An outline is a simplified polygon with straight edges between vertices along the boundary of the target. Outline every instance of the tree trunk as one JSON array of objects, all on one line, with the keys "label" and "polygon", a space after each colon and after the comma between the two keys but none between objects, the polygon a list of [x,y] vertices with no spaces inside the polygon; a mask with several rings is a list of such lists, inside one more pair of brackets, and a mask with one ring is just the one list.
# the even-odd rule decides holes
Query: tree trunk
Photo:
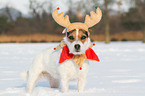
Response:
[{"label": "tree trunk", "polygon": [[110,30],[109,21],[108,8],[108,2],[109,1],[105,0],[105,17],[104,15],[105,19],[105,42],[106,44],[110,43]]},{"label": "tree trunk", "polygon": [[143,38],[143,43],[145,43],[145,29],[144,27]]},{"label": "tree trunk", "polygon": [[78,12],[77,16],[78,20],[82,20],[82,16],[83,17],[81,12],[81,8],[80,3],[78,7]]},{"label": "tree trunk", "polygon": [[122,0],[119,0],[117,4],[118,4],[118,15],[121,16],[121,10]]},{"label": "tree trunk", "polygon": [[6,11],[11,22],[14,23],[14,21],[12,17],[12,14],[10,12],[10,8],[6,7]]},{"label": "tree trunk", "polygon": [[106,23],[105,28],[105,42],[106,44],[110,43],[110,33],[109,29],[110,31],[109,23]]}]

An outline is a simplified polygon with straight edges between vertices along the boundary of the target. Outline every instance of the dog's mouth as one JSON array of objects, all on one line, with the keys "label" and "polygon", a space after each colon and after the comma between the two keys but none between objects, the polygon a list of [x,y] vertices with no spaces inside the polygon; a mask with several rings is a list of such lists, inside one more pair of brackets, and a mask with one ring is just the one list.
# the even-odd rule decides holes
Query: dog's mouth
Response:
[{"label": "dog's mouth", "polygon": [[79,55],[82,54],[81,50],[76,50],[72,53],[75,55]]},{"label": "dog's mouth", "polygon": [[80,52],[80,50],[76,50],[75,52]]}]

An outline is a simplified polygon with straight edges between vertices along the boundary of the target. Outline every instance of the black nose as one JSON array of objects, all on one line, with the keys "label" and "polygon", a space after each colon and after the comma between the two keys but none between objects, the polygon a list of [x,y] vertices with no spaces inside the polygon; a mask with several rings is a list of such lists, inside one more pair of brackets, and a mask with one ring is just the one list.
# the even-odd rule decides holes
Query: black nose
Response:
[{"label": "black nose", "polygon": [[80,49],[80,45],[79,44],[75,44],[75,46],[74,46],[76,50],[79,50]]}]

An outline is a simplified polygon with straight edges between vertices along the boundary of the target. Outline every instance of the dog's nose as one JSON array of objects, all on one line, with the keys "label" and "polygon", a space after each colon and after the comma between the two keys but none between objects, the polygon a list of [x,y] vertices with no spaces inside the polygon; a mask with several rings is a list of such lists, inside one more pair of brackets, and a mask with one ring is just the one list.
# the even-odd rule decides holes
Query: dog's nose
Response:
[{"label": "dog's nose", "polygon": [[74,46],[76,50],[79,50],[80,49],[80,45],[79,44],[75,44],[75,46]]}]

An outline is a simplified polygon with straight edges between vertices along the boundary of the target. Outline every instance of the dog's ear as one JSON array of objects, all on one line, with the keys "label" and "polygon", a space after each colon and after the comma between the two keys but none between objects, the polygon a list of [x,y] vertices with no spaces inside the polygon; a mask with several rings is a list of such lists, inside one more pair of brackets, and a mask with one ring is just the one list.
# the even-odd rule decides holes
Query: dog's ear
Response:
[{"label": "dog's ear", "polygon": [[67,28],[65,28],[62,33],[63,33],[63,34],[67,32]]}]

